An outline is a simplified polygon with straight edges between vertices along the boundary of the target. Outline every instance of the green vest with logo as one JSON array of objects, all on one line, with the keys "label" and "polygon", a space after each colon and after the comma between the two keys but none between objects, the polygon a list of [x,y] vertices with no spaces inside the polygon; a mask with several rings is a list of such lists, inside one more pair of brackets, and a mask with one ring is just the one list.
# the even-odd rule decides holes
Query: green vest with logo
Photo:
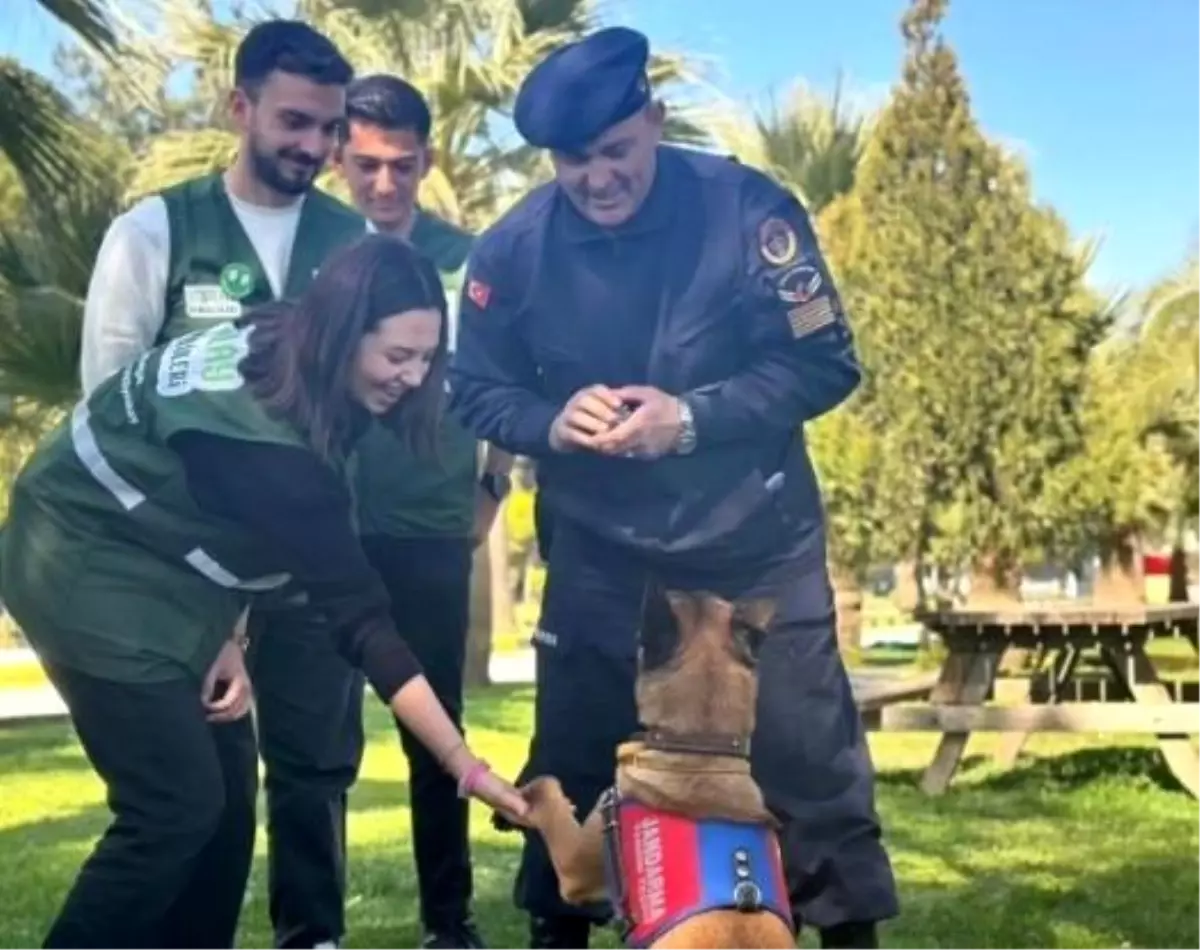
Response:
[{"label": "green vest with logo", "polygon": [[[479,462],[478,441],[451,416],[445,415],[441,427],[437,460],[417,460],[397,437],[379,425],[372,425],[358,444],[354,478],[360,531],[365,535],[379,534],[397,537],[469,537],[472,531]],[[419,211],[410,238],[411,243],[437,266],[443,281],[452,321],[455,317],[465,263],[473,242],[472,236],[435,216]]]},{"label": "green vest with logo", "polygon": [[41,444],[15,483],[0,563],[0,595],[36,649],[49,658],[97,676],[127,681],[147,681],[180,676],[182,667],[201,677],[211,664],[250,595],[281,588],[290,579],[252,531],[201,510],[191,496],[181,460],[167,444],[172,435],[188,429],[256,442],[308,448],[295,427],[268,414],[245,385],[238,364],[248,352],[252,328],[220,322],[155,348],[101,385]]},{"label": "green vest with logo", "polygon": [[[158,343],[210,325],[215,321],[236,319],[247,309],[274,299],[268,276],[228,197],[221,173],[182,182],[162,192],[169,219],[170,251],[165,316]],[[338,247],[364,235],[367,220],[331,196],[314,188],[304,197],[285,281],[284,298],[295,298],[309,285],[325,258]]]}]

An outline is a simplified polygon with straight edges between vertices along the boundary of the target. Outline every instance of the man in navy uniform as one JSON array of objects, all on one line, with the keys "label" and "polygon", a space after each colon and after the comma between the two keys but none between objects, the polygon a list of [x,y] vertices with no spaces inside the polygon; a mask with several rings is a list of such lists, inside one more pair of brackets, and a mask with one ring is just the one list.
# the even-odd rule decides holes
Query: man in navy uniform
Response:
[{"label": "man in navy uniform", "polygon": [[[783,820],[781,839],[795,917],[819,929],[823,946],[876,946],[875,923],[898,913],[892,872],[881,842],[870,759],[849,683],[836,649],[822,506],[801,425],[841,404],[861,379],[851,332],[806,214],[796,199],[762,174],[724,158],[662,146],[663,105],[651,97],[646,71],[649,43],[636,31],[612,27],[552,53],[525,80],[515,106],[516,127],[528,144],[550,150],[557,180],[532,192],[479,239],[468,263],[452,387],[454,409],[479,438],[534,459],[555,529],[537,643],[535,732],[524,777],[553,773],[583,815],[611,782],[616,744],[638,729],[634,698],[638,628],[648,583],[713,591],[729,597],[765,594],[778,598],[777,614],[761,650],[759,712],[751,765],[770,806]],[[586,946],[591,918],[559,901],[554,873],[538,836],[529,835],[515,888],[516,903],[530,914],[533,947]]]}]

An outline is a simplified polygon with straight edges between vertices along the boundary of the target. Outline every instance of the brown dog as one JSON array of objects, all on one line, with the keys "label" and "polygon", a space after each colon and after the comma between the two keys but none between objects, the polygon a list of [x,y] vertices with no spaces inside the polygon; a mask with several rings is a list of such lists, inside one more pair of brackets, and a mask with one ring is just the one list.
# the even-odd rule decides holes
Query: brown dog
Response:
[{"label": "brown dog", "polygon": [[536,778],[524,790],[532,806],[528,823],[544,838],[565,902],[580,904],[610,899],[630,945],[660,947],[792,947],[796,946],[773,820],[750,773],[748,755],[757,699],[756,652],[774,607],[762,601],[733,604],[711,595],[670,593],[648,601],[642,632],[637,695],[638,716],[646,731],[618,748],[615,784],[581,825],[556,778]]}]

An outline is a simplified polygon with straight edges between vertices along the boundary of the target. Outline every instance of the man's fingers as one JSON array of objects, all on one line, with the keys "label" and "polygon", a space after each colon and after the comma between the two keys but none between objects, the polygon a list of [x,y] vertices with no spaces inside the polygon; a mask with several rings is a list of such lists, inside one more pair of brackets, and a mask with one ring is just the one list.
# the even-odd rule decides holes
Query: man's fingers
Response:
[{"label": "man's fingers", "polygon": [[619,390],[615,390],[603,385],[598,385],[592,387],[586,391],[588,395],[594,397],[602,403],[609,409],[613,411],[618,411],[621,407],[623,400],[618,394]]},{"label": "man's fingers", "polygon": [[640,409],[634,411],[627,419],[611,429],[597,436],[593,442],[594,447],[607,453],[617,454],[631,450],[636,446],[645,426],[645,416]]},{"label": "man's fingers", "polygon": [[572,414],[564,420],[566,429],[574,434],[587,438],[607,432],[611,428],[610,424],[592,416],[581,414]]},{"label": "man's fingers", "polygon": [[637,384],[631,384],[610,391],[620,405],[627,402],[638,403],[645,402],[658,395],[662,392],[654,387]]},{"label": "man's fingers", "polygon": [[589,392],[580,399],[574,408],[573,416],[597,420],[604,427],[611,426],[622,418],[619,411],[621,406],[620,400],[613,402],[604,398],[602,394],[594,392]]},{"label": "man's fingers", "polygon": [[229,722],[237,720],[246,714],[249,708],[252,693],[249,682],[245,677],[238,677],[229,683],[227,688],[221,699],[214,702],[206,702],[205,706],[209,709],[208,721],[215,722]]}]

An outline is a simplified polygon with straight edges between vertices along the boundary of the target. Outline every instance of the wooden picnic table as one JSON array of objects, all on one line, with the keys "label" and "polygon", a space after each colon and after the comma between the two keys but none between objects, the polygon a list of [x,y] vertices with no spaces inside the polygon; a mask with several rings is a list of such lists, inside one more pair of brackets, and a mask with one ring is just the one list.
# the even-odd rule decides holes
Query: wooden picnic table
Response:
[{"label": "wooden picnic table", "polygon": [[[880,728],[889,731],[931,731],[943,733],[920,785],[929,794],[943,793],[955,774],[972,731],[1006,733],[997,757],[1005,766],[1014,763],[1027,736],[1035,732],[1153,733],[1171,772],[1191,795],[1200,797],[1200,759],[1194,739],[1200,731],[1200,710],[1194,683],[1165,683],[1145,646],[1156,638],[1182,638],[1196,655],[1199,607],[1194,604],[1107,606],[1070,604],[992,610],[951,609],[922,614],[919,619],[942,639],[948,652],[926,703],[897,703],[882,708]],[[997,704],[997,672],[1009,650],[1032,653],[1030,667],[1019,677],[1017,704]]]}]

